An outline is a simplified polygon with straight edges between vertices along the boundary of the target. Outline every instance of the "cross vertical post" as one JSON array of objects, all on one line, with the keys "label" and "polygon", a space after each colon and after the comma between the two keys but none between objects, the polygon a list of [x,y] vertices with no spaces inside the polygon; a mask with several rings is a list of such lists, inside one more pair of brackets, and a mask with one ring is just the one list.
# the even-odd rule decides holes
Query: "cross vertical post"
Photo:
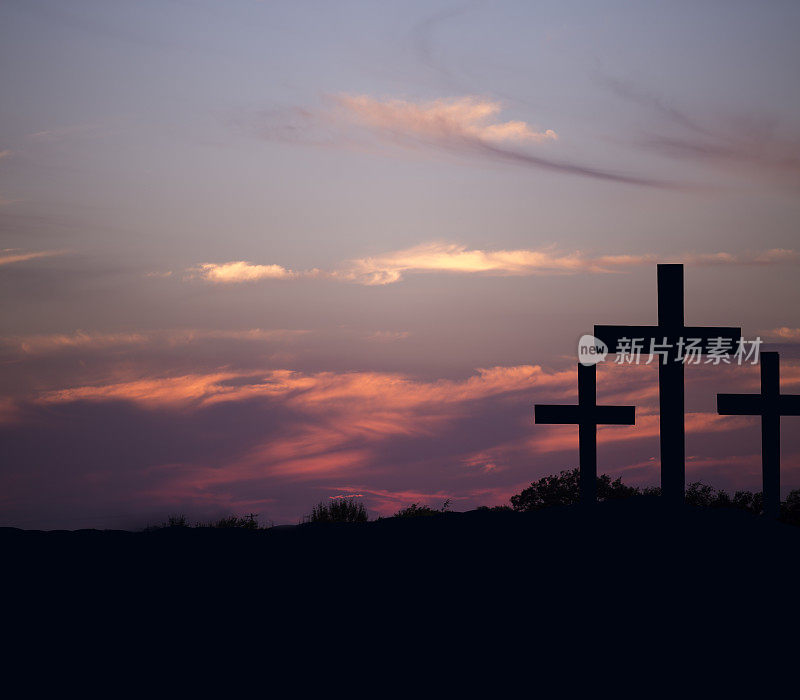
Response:
[{"label": "cross vertical post", "polygon": [[579,456],[580,478],[580,498],[582,503],[596,503],[597,453],[596,425],[592,420],[591,413],[596,403],[596,365],[587,366],[578,364],[578,388],[580,420],[579,424]]},{"label": "cross vertical post", "polygon": [[780,502],[780,414],[778,405],[778,398],[780,394],[779,377],[779,353],[768,352],[760,354],[760,370],[762,401],[764,402],[761,420],[763,512],[765,516],[771,518],[779,518]]},{"label": "cross vertical post", "polygon": [[[659,362],[659,388],[660,453],[662,468],[662,493],[666,501],[679,503],[683,501],[685,484],[685,425],[684,364],[677,359],[677,348],[671,344],[667,351],[666,361]],[[658,327],[665,337],[682,334],[684,314],[684,283],[683,266],[678,264],[662,264],[657,266],[658,310]]]}]

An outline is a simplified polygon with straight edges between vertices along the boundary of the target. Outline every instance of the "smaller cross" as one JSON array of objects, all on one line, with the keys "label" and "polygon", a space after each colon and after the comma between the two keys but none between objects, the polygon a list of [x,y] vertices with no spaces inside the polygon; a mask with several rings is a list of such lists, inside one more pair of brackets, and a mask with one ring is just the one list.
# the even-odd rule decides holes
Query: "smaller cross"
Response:
[{"label": "smaller cross", "polygon": [[580,497],[582,505],[596,502],[597,457],[596,440],[596,430],[598,424],[631,425],[635,424],[635,406],[597,406],[596,401],[596,365],[586,366],[578,363],[578,388],[579,400],[577,405],[535,405],[535,424],[578,424],[579,428]]},{"label": "smaller cross", "polygon": [[780,416],[800,416],[800,395],[780,395],[779,354],[775,352],[761,352],[760,356],[761,394],[717,394],[717,406],[719,415],[761,415],[763,514],[770,518],[778,518],[780,511]]}]

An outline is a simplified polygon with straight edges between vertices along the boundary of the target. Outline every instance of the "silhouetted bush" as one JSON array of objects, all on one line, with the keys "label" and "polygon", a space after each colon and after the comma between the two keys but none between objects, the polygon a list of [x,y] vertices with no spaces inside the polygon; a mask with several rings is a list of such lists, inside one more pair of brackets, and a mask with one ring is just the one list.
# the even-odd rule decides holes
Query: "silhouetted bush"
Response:
[{"label": "silhouetted bush", "polygon": [[322,502],[313,507],[312,513],[303,519],[307,522],[368,522],[368,515],[364,504],[353,499],[334,499],[328,503]]},{"label": "silhouetted bush", "polygon": [[412,503],[411,505],[401,509],[396,513],[394,517],[406,518],[411,517],[429,516],[449,512],[450,508],[450,499],[446,499],[440,509],[434,509],[429,506],[416,503]]}]

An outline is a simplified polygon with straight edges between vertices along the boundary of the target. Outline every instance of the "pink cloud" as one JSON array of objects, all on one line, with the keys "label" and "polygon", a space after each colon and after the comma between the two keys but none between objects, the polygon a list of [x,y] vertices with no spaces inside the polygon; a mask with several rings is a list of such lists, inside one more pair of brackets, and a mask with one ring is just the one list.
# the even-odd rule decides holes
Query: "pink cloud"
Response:
[{"label": "pink cloud", "polygon": [[415,102],[402,99],[379,100],[365,95],[354,96],[340,95],[334,98],[345,115],[371,128],[433,141],[454,141],[466,139],[475,139],[481,141],[527,141],[538,143],[558,140],[558,135],[552,129],[536,130],[523,121],[494,122],[502,107],[498,102],[475,96]]}]

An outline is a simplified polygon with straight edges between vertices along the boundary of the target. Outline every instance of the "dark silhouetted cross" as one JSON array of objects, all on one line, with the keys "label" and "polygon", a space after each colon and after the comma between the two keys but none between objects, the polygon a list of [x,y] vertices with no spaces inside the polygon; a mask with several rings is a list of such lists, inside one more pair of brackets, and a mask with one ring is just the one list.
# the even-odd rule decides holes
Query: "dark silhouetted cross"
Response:
[{"label": "dark silhouetted cross", "polygon": [[579,428],[580,498],[582,504],[594,503],[596,499],[597,459],[596,452],[596,429],[598,424],[632,425],[635,423],[635,406],[597,406],[596,401],[596,365],[586,366],[578,363],[578,391],[579,399],[577,405],[535,405],[535,422],[541,424],[577,424]]},{"label": "dark silhouetted cross", "polygon": [[684,364],[681,360],[679,340],[684,339],[699,339],[698,352],[705,352],[712,343],[720,338],[731,346],[727,351],[715,345],[715,352],[735,353],[741,336],[741,329],[733,327],[688,327],[684,325],[684,299],[683,264],[658,264],[657,269],[658,303],[658,326],[621,326],[595,325],[594,335],[608,346],[610,352],[617,352],[620,339],[643,339],[647,350],[652,342],[665,348],[660,350],[659,377],[661,483],[664,499],[674,504],[683,503],[685,486],[684,369]]},{"label": "dark silhouetted cross", "polygon": [[800,416],[800,395],[780,395],[779,354],[775,352],[762,352],[760,356],[761,394],[717,394],[717,410],[720,415],[761,415],[762,455],[762,478],[763,512],[766,517],[778,518],[780,507],[780,416]]}]

